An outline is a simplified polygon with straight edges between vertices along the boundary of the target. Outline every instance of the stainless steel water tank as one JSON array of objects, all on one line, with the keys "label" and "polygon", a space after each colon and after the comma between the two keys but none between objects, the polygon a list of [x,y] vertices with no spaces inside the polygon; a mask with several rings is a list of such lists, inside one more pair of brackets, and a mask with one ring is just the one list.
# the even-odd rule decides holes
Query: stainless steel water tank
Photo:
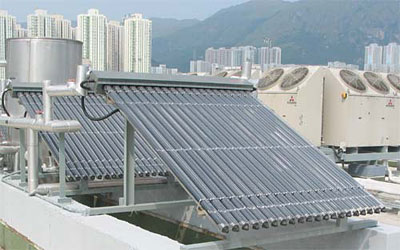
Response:
[{"label": "stainless steel water tank", "polygon": [[77,66],[82,63],[82,42],[73,40],[46,38],[16,38],[14,39],[8,39],[6,46],[6,58],[7,62],[6,73],[6,78],[19,82],[40,82],[44,80],[51,80],[53,84],[60,84],[64,83],[69,79],[75,79]]}]

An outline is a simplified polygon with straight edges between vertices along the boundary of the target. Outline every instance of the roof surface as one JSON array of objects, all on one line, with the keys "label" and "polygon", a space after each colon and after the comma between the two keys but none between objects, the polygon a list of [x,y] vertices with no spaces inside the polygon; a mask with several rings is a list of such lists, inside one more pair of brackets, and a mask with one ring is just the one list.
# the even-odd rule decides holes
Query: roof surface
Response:
[{"label": "roof surface", "polygon": [[185,188],[220,228],[223,232],[253,229],[264,227],[293,224],[377,212],[383,207],[381,203],[368,193],[344,171],[340,169],[314,146],[301,137],[247,91],[220,89],[183,88],[165,87],[160,82],[160,87],[119,86],[114,83],[104,87],[107,94],[138,132],[142,135]]},{"label": "roof surface", "polygon": [[[81,131],[74,133],[66,133],[65,137],[66,143],[66,163],[67,167],[66,174],[67,180],[72,180],[102,178],[123,178],[124,133],[125,120],[120,112],[103,121],[94,122],[85,117],[80,106],[80,97],[58,97],[54,99],[54,115],[56,119],[65,120],[78,120],[82,126]],[[136,153],[136,172],[139,176],[158,175],[164,175],[167,171],[152,149],[147,145],[139,133],[135,133]],[[113,106],[108,104],[104,101],[103,97],[90,94],[85,101],[88,112],[95,116],[101,116],[113,110]],[[24,93],[19,93],[19,98],[32,118],[38,110],[42,110],[42,97],[40,92],[26,92]],[[40,134],[49,147],[54,157],[58,159],[58,134],[42,132]]]}]

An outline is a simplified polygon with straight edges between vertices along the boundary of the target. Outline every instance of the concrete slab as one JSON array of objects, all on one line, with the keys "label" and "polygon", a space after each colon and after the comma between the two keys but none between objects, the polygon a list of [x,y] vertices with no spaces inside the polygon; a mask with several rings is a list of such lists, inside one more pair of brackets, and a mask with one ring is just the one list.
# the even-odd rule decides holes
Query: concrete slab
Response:
[{"label": "concrete slab", "polygon": [[[132,250],[155,249],[175,250],[180,249],[182,245],[178,242],[107,215],[89,217],[66,211],[37,197],[29,197],[26,193],[0,181],[0,219],[43,249],[57,250],[82,249],[88,250],[93,249],[99,250],[106,249]],[[261,247],[268,249],[375,249],[384,250],[397,249],[400,244],[400,227],[381,224],[379,227],[345,233],[285,242]],[[258,236],[267,237],[270,231],[266,230],[260,230],[256,232]],[[74,204],[70,206],[72,210],[76,206],[81,208],[82,204]]]}]

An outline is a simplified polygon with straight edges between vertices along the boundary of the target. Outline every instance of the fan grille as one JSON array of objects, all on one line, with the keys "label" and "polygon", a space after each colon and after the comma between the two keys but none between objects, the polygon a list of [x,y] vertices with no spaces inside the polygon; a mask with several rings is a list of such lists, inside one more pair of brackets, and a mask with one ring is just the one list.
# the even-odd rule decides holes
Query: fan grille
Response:
[{"label": "fan grille", "polygon": [[341,70],[340,73],[340,75],[344,82],[350,87],[356,90],[361,92],[365,92],[367,88],[358,75],[351,71],[347,70]]},{"label": "fan grille", "polygon": [[375,90],[383,94],[385,94],[389,93],[389,89],[388,87],[383,80],[378,74],[371,72],[366,72],[365,71],[364,76],[371,87]]},{"label": "fan grille", "polygon": [[400,91],[400,77],[396,75],[392,74],[388,74],[390,75],[387,75],[387,78],[391,85],[398,91]]},{"label": "fan grille", "polygon": [[284,72],[284,70],[282,69],[274,69],[266,74],[266,76],[260,79],[257,85],[257,88],[261,90],[263,90],[267,89],[271,87],[280,79]]},{"label": "fan grille", "polygon": [[288,90],[293,88],[304,79],[307,75],[309,71],[308,68],[302,67],[301,68],[297,68],[290,73],[288,74],[284,77],[280,86],[283,90]]}]

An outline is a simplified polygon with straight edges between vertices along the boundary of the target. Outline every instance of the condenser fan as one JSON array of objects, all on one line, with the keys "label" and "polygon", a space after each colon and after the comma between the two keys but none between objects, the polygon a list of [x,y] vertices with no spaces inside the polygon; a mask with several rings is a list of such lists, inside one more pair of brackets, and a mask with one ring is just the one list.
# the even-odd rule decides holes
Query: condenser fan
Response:
[{"label": "condenser fan", "polygon": [[367,89],[361,78],[355,73],[349,70],[341,70],[340,73],[340,75],[344,82],[350,87],[355,90],[360,91],[358,92],[363,92]]},{"label": "condenser fan", "polygon": [[271,71],[270,71],[262,78],[258,81],[257,88],[261,90],[264,90],[269,88],[273,86],[280,78],[283,75],[284,71],[283,69],[275,69]]},{"label": "condenser fan", "polygon": [[307,75],[309,71],[308,68],[302,67],[298,68],[297,68],[283,78],[282,82],[280,86],[283,90],[288,90],[293,88],[304,79]]},{"label": "condenser fan", "polygon": [[400,91],[400,77],[396,75],[392,74],[388,74],[390,75],[387,75],[387,78],[391,85],[398,91]]},{"label": "condenser fan", "polygon": [[383,80],[378,74],[371,72],[366,72],[365,71],[364,76],[371,87],[378,92],[379,92],[383,94],[387,94],[389,93],[389,89],[388,87]]}]

